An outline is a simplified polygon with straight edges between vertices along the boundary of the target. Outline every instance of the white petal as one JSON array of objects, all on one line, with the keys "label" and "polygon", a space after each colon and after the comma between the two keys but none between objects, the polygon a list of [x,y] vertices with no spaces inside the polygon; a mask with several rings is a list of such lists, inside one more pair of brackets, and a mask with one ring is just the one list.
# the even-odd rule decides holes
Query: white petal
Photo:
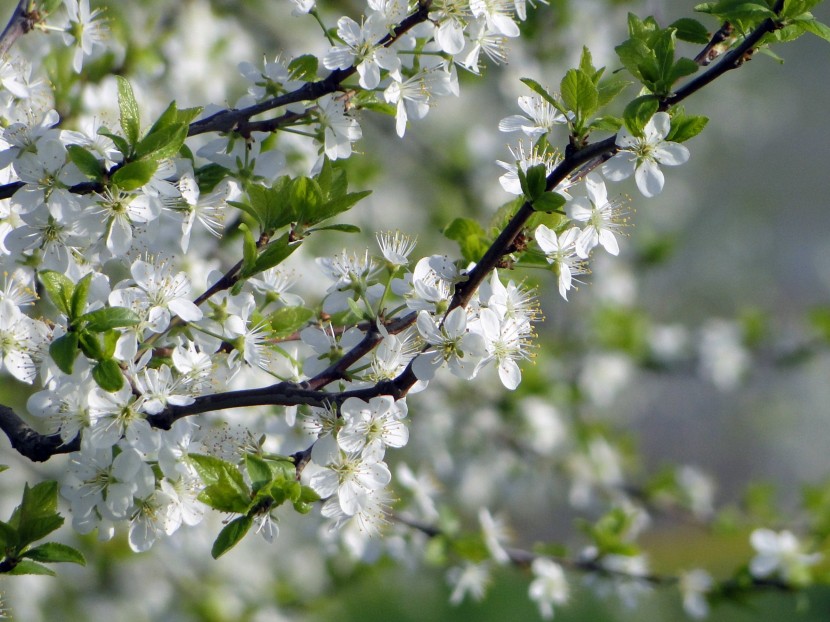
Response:
[{"label": "white petal", "polygon": [[635,178],[637,186],[643,195],[650,198],[655,196],[662,191],[664,184],[664,175],[655,162],[647,160],[639,165],[635,172]]},{"label": "white petal", "polygon": [[168,305],[171,310],[183,320],[191,322],[200,320],[203,316],[201,309],[189,300],[182,298],[177,298],[169,302]]},{"label": "white petal", "polygon": [[671,166],[680,165],[688,161],[690,154],[689,150],[683,144],[672,142],[663,142],[655,148],[653,153],[655,158],[659,163]]},{"label": "white petal", "polygon": [[610,181],[620,181],[629,177],[634,171],[636,163],[636,157],[633,153],[626,151],[621,151],[603,164],[602,169],[602,174]]},{"label": "white petal", "polygon": [[606,251],[615,256],[619,254],[619,247],[616,239],[613,233],[610,230],[604,229],[599,232],[599,243],[604,247]]}]

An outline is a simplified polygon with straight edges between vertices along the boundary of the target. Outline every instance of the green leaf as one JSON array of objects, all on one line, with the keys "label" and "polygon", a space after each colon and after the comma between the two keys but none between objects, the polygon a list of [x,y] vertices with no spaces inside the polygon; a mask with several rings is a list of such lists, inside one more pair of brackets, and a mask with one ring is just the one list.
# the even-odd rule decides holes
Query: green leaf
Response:
[{"label": "green leaf", "polygon": [[92,375],[97,384],[103,389],[110,392],[118,391],[124,385],[124,379],[119,366],[113,359],[107,359],[99,362],[92,370]]},{"label": "green leaf", "polygon": [[145,159],[129,162],[114,172],[111,179],[112,183],[122,190],[128,191],[137,189],[149,182],[156,171],[158,167],[158,161]]},{"label": "green leaf", "polygon": [[74,563],[84,566],[86,565],[86,561],[82,553],[74,548],[64,544],[53,542],[49,542],[38,546],[22,553],[22,557],[26,557],[38,562],[53,563],[59,563],[63,562]]},{"label": "green leaf", "polygon": [[225,553],[238,543],[247,533],[250,529],[253,523],[253,518],[243,515],[235,519],[226,525],[220,532],[211,549],[211,555],[215,560]]},{"label": "green leaf", "polygon": [[129,143],[123,137],[108,131],[105,127],[98,128],[98,134],[110,138],[116,146],[116,147],[126,158],[130,151]]},{"label": "green leaf", "polygon": [[656,61],[657,73],[653,90],[656,94],[663,95],[668,93],[673,82],[671,78],[674,62],[675,49],[676,39],[674,30],[671,29],[661,30],[655,41],[653,49]]},{"label": "green leaf", "polygon": [[681,40],[687,42],[705,45],[709,42],[711,35],[708,30],[703,24],[696,20],[691,18],[681,18],[672,23],[668,28],[673,28],[676,32],[676,37]]},{"label": "green leaf", "polygon": [[815,6],[819,4],[823,0],[785,0],[781,13],[781,17],[788,18],[792,18],[800,16],[809,11]]},{"label": "green leaf", "polygon": [[20,540],[17,529],[13,526],[5,522],[0,521],[0,549],[18,549]]},{"label": "green leaf", "polygon": [[114,356],[116,347],[121,334],[120,332],[112,329],[100,333],[103,343],[102,351],[104,359],[109,359]]},{"label": "green leaf", "polygon": [[[299,248],[301,244],[301,240],[291,241],[290,234],[287,232],[277,239],[269,243],[259,255],[254,266],[252,274],[256,274],[269,269],[281,263],[290,256],[293,252]],[[243,276],[250,276],[248,273]]]},{"label": "green leaf", "polygon": [[301,306],[294,306],[292,307],[284,307],[276,311],[269,316],[268,320],[274,332],[274,338],[284,338],[294,333],[305,326],[315,313],[312,310]]},{"label": "green leaf", "polygon": [[55,271],[47,270],[38,272],[38,278],[43,286],[49,298],[59,311],[71,319],[71,300],[74,289],[74,284],[69,278],[62,274]]},{"label": "green leaf", "polygon": [[626,107],[623,114],[624,123],[631,134],[635,136],[642,136],[644,127],[657,111],[659,106],[658,99],[652,95],[645,95],[632,100]]},{"label": "green leaf", "polygon": [[532,206],[536,211],[547,212],[552,212],[560,209],[566,202],[566,198],[556,192],[545,192],[532,202]]},{"label": "green leaf", "polygon": [[815,19],[808,19],[803,22],[804,27],[807,31],[824,40],[830,42],[830,27]]},{"label": "green leaf", "polygon": [[106,307],[90,312],[79,317],[77,321],[86,323],[85,328],[88,332],[101,333],[111,329],[137,325],[140,321],[140,317],[130,309],[122,307]]},{"label": "green leaf", "polygon": [[680,78],[696,73],[699,69],[699,65],[691,59],[682,56],[671,68],[667,81],[669,89]]},{"label": "green leaf", "polygon": [[318,63],[318,58],[314,55],[309,54],[296,57],[288,64],[289,75],[291,80],[298,80],[308,82],[316,81],[317,77]]},{"label": "green leaf", "polygon": [[45,515],[28,518],[24,515],[21,515],[21,522],[18,528],[19,540],[19,546],[22,547],[41,539],[58,529],[64,524],[64,518],[56,513]]},{"label": "green leaf", "polygon": [[196,454],[190,454],[191,461],[206,486],[199,496],[200,500],[217,510],[236,513],[246,513],[251,501],[251,493],[242,475],[236,466],[219,458],[211,456]]},{"label": "green leaf", "polygon": [[160,130],[177,123],[178,121],[178,112],[176,102],[172,101],[147,132],[147,136],[152,135]]},{"label": "green leaf", "polygon": [[646,80],[641,71],[641,67],[645,66],[650,63],[656,65],[656,57],[650,47],[643,41],[639,39],[631,38],[614,48],[623,65],[632,75],[642,81]]},{"label": "green leaf", "polygon": [[594,80],[599,71],[594,67],[591,53],[587,46],[583,46],[579,64],[579,70],[583,72]]},{"label": "green leaf", "polygon": [[62,6],[63,2],[62,0],[40,0],[37,7],[42,16],[44,17],[58,10]]},{"label": "green leaf", "polygon": [[84,355],[96,361],[101,361],[107,358],[104,353],[104,349],[98,335],[85,330],[78,331],[79,346]]},{"label": "green leaf", "polygon": [[100,180],[104,172],[104,165],[94,155],[79,145],[67,145],[67,152],[70,159],[85,176],[93,180]]},{"label": "green leaf", "polygon": [[599,95],[598,90],[591,77],[581,70],[571,69],[565,75],[560,84],[561,95],[564,105],[575,113],[574,126],[580,133],[585,122],[597,109]]},{"label": "green leaf", "polygon": [[271,469],[266,461],[252,454],[245,453],[245,463],[253,491],[257,492],[272,482],[273,478],[273,474]]},{"label": "green leaf", "polygon": [[76,318],[83,313],[87,303],[88,295],[92,280],[93,275],[92,271],[86,275],[75,285],[70,302],[71,317]]},{"label": "green leaf", "polygon": [[35,562],[26,560],[22,560],[10,570],[7,574],[12,575],[41,575],[56,576],[56,573],[47,567]]},{"label": "green leaf", "polygon": [[249,202],[245,208],[235,202],[233,205],[242,209],[254,217],[260,225],[262,232],[270,235],[280,228],[298,220],[298,215],[294,209],[294,205],[287,200],[288,185],[290,180],[286,177],[280,177],[270,189],[259,185],[251,185],[247,191]]},{"label": "green leaf", "polygon": [[520,166],[518,170],[521,174],[519,175],[523,193],[527,200],[531,202],[545,192],[547,184],[546,173],[546,166],[543,164],[537,164],[522,172]]},{"label": "green leaf", "polygon": [[25,483],[21,507],[20,505],[21,519],[30,518],[38,516],[45,516],[57,512],[57,499],[58,485],[56,481],[49,480],[40,482],[31,488]]},{"label": "green leaf", "polygon": [[465,218],[455,218],[443,231],[444,236],[458,243],[463,259],[468,262],[478,262],[486,251],[489,245],[489,240],[480,224],[476,220]]},{"label": "green leaf", "polygon": [[556,109],[564,113],[561,103],[554,98],[549,92],[537,82],[529,78],[520,78],[520,81],[530,88],[533,91],[539,95]]},{"label": "green leaf", "polygon": [[73,331],[67,333],[53,341],[49,347],[49,352],[50,356],[60,370],[69,375],[73,373],[74,363],[78,350],[78,334]]},{"label": "green leaf", "polygon": [[722,0],[718,2],[709,2],[700,4],[695,7],[695,11],[702,12],[714,15],[726,21],[737,21],[741,20],[746,21],[749,26],[759,23],[764,19],[769,18],[776,18],[775,14],[763,0],[757,0],[753,1],[745,0]]},{"label": "green leaf", "polygon": [[244,486],[244,481],[235,465],[220,458],[213,456],[201,454],[189,453],[188,458],[202,480],[207,485],[217,484],[225,477],[236,479]]},{"label": "green leaf", "polygon": [[666,138],[667,141],[680,142],[684,142],[699,134],[705,127],[709,119],[704,116],[689,116],[683,115],[672,118],[671,129]]},{"label": "green leaf", "polygon": [[188,125],[184,123],[176,123],[150,133],[137,144],[135,150],[135,157],[141,159],[147,159],[156,161],[171,158],[178,153],[187,136],[188,130]]},{"label": "green leaf", "polygon": [[619,130],[623,123],[622,119],[611,115],[606,115],[594,118],[587,129],[594,130],[612,132],[616,132]]},{"label": "green leaf", "polygon": [[317,226],[310,230],[315,232],[324,231],[328,230],[349,233],[360,233],[361,229],[355,225],[347,224],[333,224],[329,225]]},{"label": "green leaf", "polygon": [[600,81],[598,85],[598,107],[607,106],[631,83],[620,76],[614,76]]},{"label": "green leaf", "polygon": [[130,145],[134,145],[138,142],[140,131],[139,109],[132,88],[127,79],[122,76],[116,76],[117,81],[120,116],[120,124],[123,132]]},{"label": "green leaf", "polygon": [[361,200],[371,194],[371,191],[360,191],[358,192],[344,194],[328,201],[321,206],[313,214],[311,219],[306,221],[312,224],[325,220],[348,210]]}]

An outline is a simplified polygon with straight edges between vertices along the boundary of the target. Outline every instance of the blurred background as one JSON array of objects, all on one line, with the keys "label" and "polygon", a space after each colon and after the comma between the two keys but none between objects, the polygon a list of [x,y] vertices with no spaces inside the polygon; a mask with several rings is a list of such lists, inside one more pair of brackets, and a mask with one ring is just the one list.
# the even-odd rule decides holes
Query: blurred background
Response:
[{"label": "blurred background", "polygon": [[[758,517],[777,529],[795,516],[798,526],[803,485],[823,486],[829,478],[830,363],[822,320],[830,307],[830,176],[826,172],[830,157],[830,45],[810,35],[775,49],[785,64],[761,54],[685,102],[686,112],[711,118],[704,133],[690,141],[691,161],[678,169],[665,168],[666,186],[659,198],[644,200],[630,180],[608,189],[631,197],[619,259],[599,258],[569,303],[559,298],[550,272],[519,269],[509,278],[538,286],[541,322],[535,362],[525,366],[522,388],[508,395],[495,377],[466,387],[447,383],[410,399],[410,446],[389,456],[393,472],[404,463],[439,490],[434,499],[442,524],[477,532],[477,509],[487,507],[509,525],[515,547],[554,542],[573,558],[587,542],[573,520],[596,520],[615,487],[651,496],[677,464],[690,466],[709,486],[698,508],[657,507],[639,540],[655,573],[702,567],[721,577],[751,557],[747,534]],[[5,606],[18,621],[61,620],[269,621],[274,620],[534,620],[540,616],[526,594],[530,575],[521,569],[493,568],[491,587],[482,601],[449,605],[452,588],[446,578],[451,552],[399,526],[355,555],[312,521],[286,516],[275,544],[266,546],[253,534],[219,562],[209,559],[210,544],[221,526],[217,521],[181,531],[146,554],[134,555],[121,538],[103,544],[61,530],[61,539],[85,550],[87,567],[59,567],[58,577],[10,577],[0,580]],[[509,196],[501,189],[496,160],[510,160],[506,145],[515,138],[498,132],[498,120],[519,112],[515,98],[529,93],[518,79],[527,76],[553,89],[587,44],[597,65],[617,69],[613,47],[626,37],[626,13],[654,14],[662,26],[691,13],[695,1],[552,0],[529,11],[522,41],[512,41],[507,65],[487,67],[485,79],[463,74],[460,99],[445,99],[422,121],[411,122],[404,140],[397,139],[393,119],[364,112],[360,119],[364,137],[349,165],[352,187],[375,191],[347,216],[367,236],[321,238],[294,262],[297,272],[317,275],[312,256],[372,244],[374,231],[396,229],[418,234],[418,253],[459,253],[438,231],[460,215],[486,223]],[[232,105],[245,91],[236,64],[326,51],[327,45],[311,17],[293,18],[285,0],[150,2],[108,5],[115,52],[92,67],[85,83],[61,92],[66,60],[56,51],[47,61],[59,111],[68,119],[83,106],[115,119],[114,83],[100,77],[115,65],[130,75],[147,121],[175,98],[181,107],[206,104]],[[570,573],[571,603],[556,610],[556,620],[628,621],[684,619],[676,589],[647,590],[634,610],[584,587],[580,573]],[[766,594],[714,609],[710,620],[826,620],[830,614],[830,590],[817,587],[804,595]],[[15,506],[22,482],[60,475],[65,456],[39,466],[20,461],[3,438],[3,462],[14,466],[0,477],[3,517]],[[622,474],[604,481],[596,463],[586,481],[578,457],[601,441],[609,448],[608,469]],[[320,2],[320,17],[331,26],[341,14],[359,17],[361,2]],[[264,413],[246,414],[260,424],[290,445],[293,437]],[[3,380],[0,401],[23,411],[20,387]],[[411,489],[395,489],[405,511],[415,507]],[[819,5],[815,16],[830,22],[830,6]],[[698,47],[679,43],[679,52],[693,58]],[[17,2],[1,1],[2,16],[10,15]],[[301,291],[311,305],[319,292]],[[23,50],[42,45],[24,39]]]}]

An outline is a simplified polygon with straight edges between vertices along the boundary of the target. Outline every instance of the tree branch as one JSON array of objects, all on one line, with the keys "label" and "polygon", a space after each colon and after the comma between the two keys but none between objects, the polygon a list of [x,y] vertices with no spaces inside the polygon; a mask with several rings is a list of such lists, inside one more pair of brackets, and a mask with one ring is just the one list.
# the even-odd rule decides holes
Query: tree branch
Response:
[{"label": "tree branch", "polygon": [[[381,395],[390,395],[398,399],[403,398],[417,381],[411,362],[397,378],[366,388],[336,393],[319,390],[332,382],[347,378],[348,367],[370,352],[383,339],[380,331],[371,328],[361,342],[335,363],[312,379],[303,383],[282,382],[262,388],[219,393],[198,397],[192,404],[185,406],[170,406],[161,413],[147,418],[154,427],[168,428],[178,419],[192,415],[238,407],[269,405],[305,405],[321,407],[341,403],[351,396],[366,400]],[[338,90],[342,81],[356,72],[356,66],[343,70],[336,70],[324,80],[308,84],[294,92],[245,109],[223,111],[191,125],[189,136],[212,131],[240,130],[250,117],[265,111],[299,101],[313,99]],[[534,211],[531,203],[525,202],[519,209],[456,291],[447,312],[459,306],[466,306],[487,276],[510,250]],[[0,405],[0,427],[9,436],[13,447],[23,455],[35,461],[45,461],[52,455],[74,451],[79,447],[79,438],[64,445],[58,435],[46,436],[36,433],[9,408]],[[728,70],[738,67],[745,56],[766,34],[775,31],[780,25],[769,18],[719,62],[660,102],[660,110],[666,110],[704,87]],[[597,163],[616,151],[616,135],[568,154],[547,178],[547,189],[552,190],[581,167],[592,162]],[[431,0],[422,0],[417,11],[402,21],[394,33],[383,38],[379,44],[389,46],[402,34],[427,18]],[[386,328],[389,333],[400,332],[415,322],[416,314],[412,313],[391,322]],[[778,0],[774,11],[780,12],[784,0]],[[0,187],[1,198],[4,187]]]},{"label": "tree branch", "polygon": [[3,31],[0,35],[0,57],[6,54],[19,37],[31,31],[34,26],[40,19],[40,15],[36,12],[29,12],[28,7],[30,0],[20,0],[10,20]]},{"label": "tree branch", "polygon": [[54,455],[68,453],[79,450],[80,446],[79,436],[65,444],[59,435],[42,435],[38,433],[29,426],[10,408],[0,403],[0,427],[10,440],[12,448],[25,457],[34,462],[44,462]]}]

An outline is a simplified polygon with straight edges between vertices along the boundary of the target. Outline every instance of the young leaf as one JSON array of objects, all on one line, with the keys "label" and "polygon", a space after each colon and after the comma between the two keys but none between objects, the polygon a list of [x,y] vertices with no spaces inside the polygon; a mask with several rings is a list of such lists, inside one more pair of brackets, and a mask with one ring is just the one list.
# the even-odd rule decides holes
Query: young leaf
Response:
[{"label": "young leaf", "polygon": [[83,315],[78,318],[78,322],[86,322],[85,329],[90,332],[97,333],[101,333],[114,328],[132,326],[140,322],[140,318],[136,313],[129,309],[124,307],[105,307],[88,313]]},{"label": "young leaf", "polygon": [[545,192],[532,202],[532,205],[535,210],[543,212],[552,212],[561,208],[566,202],[566,198],[556,192]]},{"label": "young leaf", "polygon": [[520,166],[518,170],[522,189],[524,195],[528,201],[532,201],[545,192],[547,182],[546,175],[546,168],[544,164],[537,164],[522,172]]},{"label": "young leaf", "polygon": [[126,157],[130,151],[130,144],[121,136],[108,131],[107,127],[102,127],[98,129],[98,134],[110,138],[113,142],[118,150],[120,152]]},{"label": "young leaf", "polygon": [[150,133],[137,144],[135,150],[135,157],[138,159],[146,159],[158,161],[171,158],[177,154],[187,136],[188,129],[188,125],[183,123],[175,123],[156,131]]},{"label": "young leaf", "polygon": [[245,515],[238,517],[226,525],[220,532],[211,549],[211,555],[215,560],[225,553],[238,543],[246,534],[250,529],[253,523],[253,518]]},{"label": "young leaf", "polygon": [[297,80],[309,82],[317,80],[318,58],[314,55],[309,54],[296,57],[289,62],[288,67],[290,78],[292,80]]},{"label": "young leaf", "polygon": [[104,168],[102,163],[91,153],[79,145],[68,145],[67,152],[70,159],[85,176],[93,180],[99,180],[103,176]]},{"label": "young leaf", "polygon": [[122,76],[116,76],[117,81],[120,116],[120,124],[126,138],[131,146],[136,144],[139,138],[140,130],[139,110],[132,88],[127,79]]},{"label": "young leaf", "polygon": [[60,370],[67,374],[72,374],[74,366],[74,361],[77,355],[78,349],[78,334],[73,331],[67,333],[53,341],[49,347],[49,352],[50,356]]},{"label": "young leaf", "polygon": [[90,272],[77,283],[72,294],[70,303],[71,317],[76,318],[82,314],[85,308],[92,279],[93,273]]},{"label": "young leaf", "polygon": [[19,540],[19,546],[22,547],[41,539],[61,527],[64,522],[64,518],[56,513],[43,516],[38,516],[22,520],[18,528]]},{"label": "young leaf", "polygon": [[122,190],[128,191],[137,189],[149,182],[158,167],[158,161],[145,159],[130,162],[121,167],[113,174],[111,179],[112,183]]},{"label": "young leaf", "polygon": [[699,134],[705,127],[708,122],[708,118],[704,116],[688,116],[684,115],[673,118],[671,124],[671,129],[665,140],[676,142],[683,142],[688,140]]},{"label": "young leaf", "polygon": [[489,241],[484,230],[478,222],[472,219],[464,218],[456,218],[444,229],[443,233],[445,237],[458,243],[463,258],[468,262],[478,262],[486,251],[489,245]]},{"label": "young leaf", "polygon": [[565,114],[567,111],[563,109],[562,104],[537,82],[529,78],[521,78],[519,80],[540,96],[557,110]]},{"label": "young leaf", "polygon": [[271,325],[275,338],[281,338],[289,336],[305,326],[314,314],[312,310],[304,307],[295,306],[293,307],[284,307],[276,311],[269,316],[268,320]]},{"label": "young leaf", "polygon": [[41,575],[56,576],[56,573],[47,567],[35,562],[27,560],[22,560],[11,569],[7,574],[12,575]]},{"label": "young leaf", "polygon": [[273,479],[273,474],[267,462],[256,455],[245,453],[245,463],[253,491],[257,492],[270,483]]},{"label": "young leaf", "polygon": [[669,28],[673,28],[676,33],[676,37],[681,40],[687,42],[705,45],[709,42],[711,35],[705,26],[697,20],[689,18],[681,18],[670,24]]},{"label": "young leaf", "polygon": [[86,561],[82,553],[74,548],[64,544],[53,542],[48,542],[28,550],[22,553],[22,557],[26,557],[38,562],[53,563],[65,562],[78,564],[84,566],[86,565]]},{"label": "young leaf", "polygon": [[241,273],[244,277],[255,273],[255,266],[257,258],[257,246],[252,233],[249,228],[245,223],[240,223],[239,228],[243,235],[243,261]]},{"label": "young leaf", "polygon": [[326,230],[343,232],[346,233],[360,233],[361,229],[355,225],[345,224],[334,224],[330,225],[316,226],[312,229],[308,229],[308,233],[312,232],[326,231]]},{"label": "young leaf", "polygon": [[20,540],[19,535],[15,527],[5,522],[0,521],[0,550],[5,549],[18,549]]},{"label": "young leaf", "polygon": [[314,215],[314,219],[307,221],[311,224],[325,220],[348,210],[361,200],[371,194],[372,191],[361,191],[357,192],[344,194],[335,197],[329,200],[317,209]]},{"label": "young leaf", "polygon": [[202,480],[208,486],[203,493],[207,493],[205,502],[219,510],[241,513],[245,513],[250,502],[250,492],[239,469],[235,465],[216,457],[198,454],[190,454],[190,460]]},{"label": "young leaf", "polygon": [[101,342],[96,334],[90,332],[85,330],[78,331],[79,346],[84,355],[94,360],[101,361],[107,358],[104,354],[104,349]]},{"label": "young leaf", "polygon": [[118,391],[123,385],[124,379],[119,366],[113,359],[106,359],[98,363],[92,370],[92,375],[97,384],[103,389],[110,392]]},{"label": "young leaf", "polygon": [[626,107],[623,114],[624,123],[631,134],[635,136],[642,136],[643,130],[645,126],[652,117],[658,111],[658,99],[652,95],[645,95],[632,100]]},{"label": "young leaf", "polygon": [[574,126],[580,133],[586,121],[598,108],[598,90],[591,77],[582,70],[570,69],[560,83],[561,94],[564,105],[575,113]]},{"label": "young leaf", "polygon": [[[269,269],[281,263],[291,255],[301,244],[301,240],[290,241],[290,234],[287,232],[279,238],[269,243],[259,255],[254,266],[252,274],[256,274]],[[250,276],[246,273],[245,276]]]},{"label": "young leaf", "polygon": [[62,274],[55,271],[47,270],[38,272],[38,278],[43,286],[49,298],[59,311],[71,319],[72,310],[71,300],[74,289],[74,284],[69,278]]}]

